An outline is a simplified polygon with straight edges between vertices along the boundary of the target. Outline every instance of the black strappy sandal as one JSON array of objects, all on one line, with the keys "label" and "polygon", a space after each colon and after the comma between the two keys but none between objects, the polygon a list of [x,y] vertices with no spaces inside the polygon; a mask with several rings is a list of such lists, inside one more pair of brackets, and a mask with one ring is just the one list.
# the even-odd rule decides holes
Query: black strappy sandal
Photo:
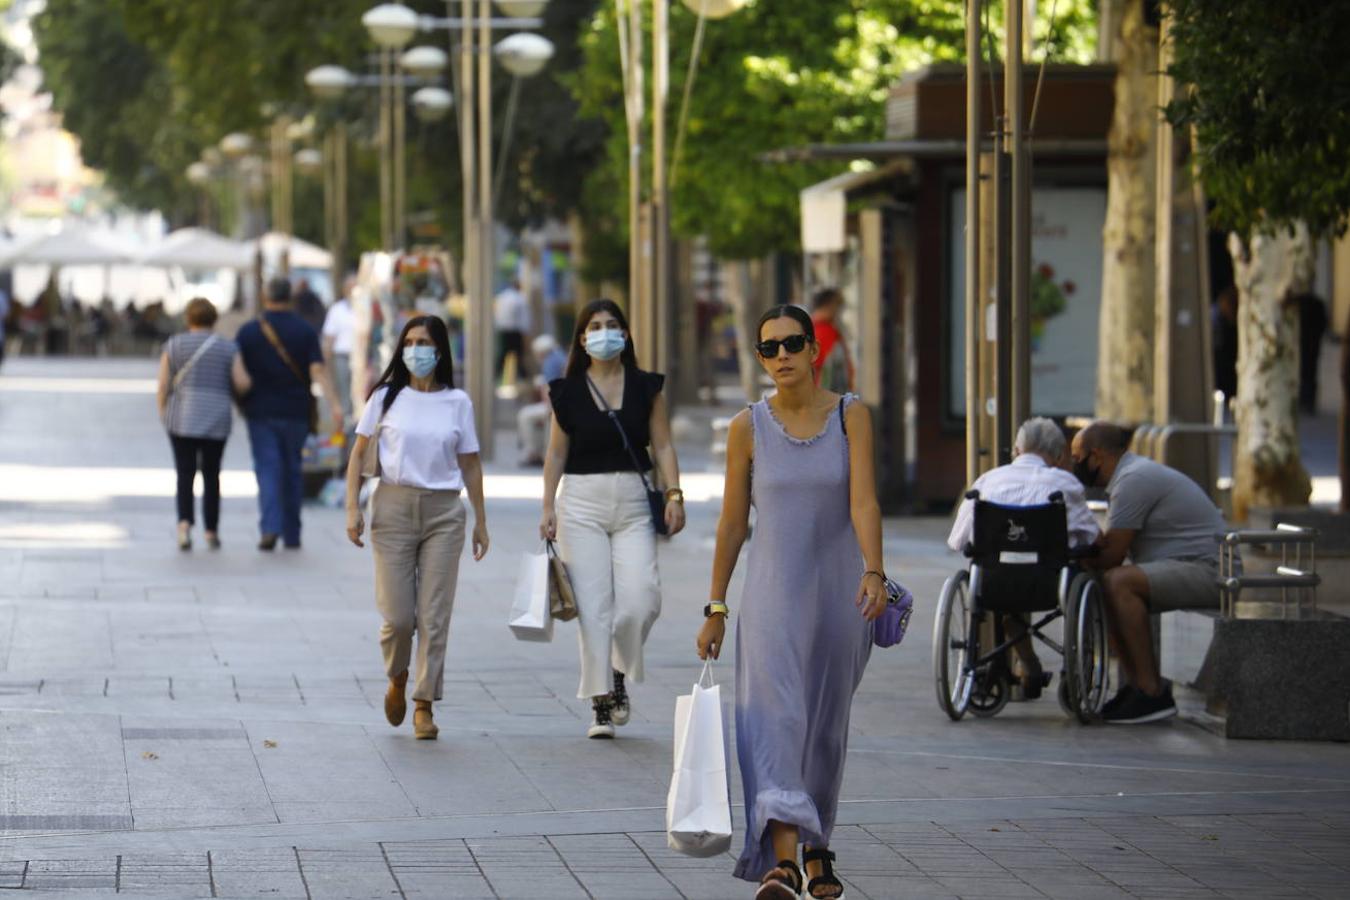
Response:
[{"label": "black strappy sandal", "polygon": [[[779,861],[761,883],[755,895],[755,900],[800,900],[803,882],[802,871],[794,860],[783,859]],[[792,878],[772,874],[775,869],[787,872]]]},{"label": "black strappy sandal", "polygon": [[[810,880],[806,887],[806,894],[814,900],[844,900],[844,887],[841,881],[834,875],[833,865],[836,855],[827,849],[815,849],[804,851],[802,856],[803,868],[810,862],[820,862],[822,866],[822,874]],[[819,888],[838,888],[838,893],[826,895],[818,895],[814,892]]]}]

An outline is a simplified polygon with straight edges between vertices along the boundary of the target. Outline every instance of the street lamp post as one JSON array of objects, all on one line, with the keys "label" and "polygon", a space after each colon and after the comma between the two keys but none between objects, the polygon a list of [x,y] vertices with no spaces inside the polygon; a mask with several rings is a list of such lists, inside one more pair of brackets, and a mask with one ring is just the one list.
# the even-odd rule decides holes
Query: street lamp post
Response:
[{"label": "street lamp post", "polygon": [[403,223],[400,219],[401,199],[406,195],[406,162],[403,151],[405,133],[404,90],[402,79],[394,78],[395,54],[409,43],[417,31],[419,21],[415,12],[400,3],[384,3],[370,9],[362,17],[362,22],[371,38],[379,48],[380,96],[380,130],[381,166],[380,181],[382,246],[391,251],[403,242]]},{"label": "street lamp post", "polygon": [[[644,203],[642,184],[643,160],[642,128],[645,116],[644,53],[645,34],[642,8],[648,0],[615,0],[629,140],[629,187],[630,249],[629,313],[638,332],[638,352],[654,370],[668,371],[671,360],[672,322],[669,210],[666,117],[669,89],[669,0],[651,0],[652,68],[651,105],[651,193]],[[721,19],[745,7],[749,0],[682,0],[685,6],[699,15],[700,32],[704,19]]]},{"label": "street lamp post", "polygon": [[[510,19],[493,21],[490,0],[468,0],[447,0],[446,20],[423,19],[424,27],[444,27],[451,32],[450,45],[457,58],[459,105],[459,130],[463,203],[464,242],[462,264],[464,288],[469,302],[466,341],[468,390],[475,409],[476,426],[482,454],[489,459],[493,453],[494,357],[494,332],[491,305],[495,270],[492,148],[491,143],[491,34],[494,27],[537,27],[542,23],[528,17],[540,15],[547,6],[547,0],[498,0],[497,5]],[[497,51],[507,69],[519,78],[539,71],[546,60],[538,61],[540,45],[507,44],[507,49]],[[454,38],[456,32],[461,36],[457,45]]]}]

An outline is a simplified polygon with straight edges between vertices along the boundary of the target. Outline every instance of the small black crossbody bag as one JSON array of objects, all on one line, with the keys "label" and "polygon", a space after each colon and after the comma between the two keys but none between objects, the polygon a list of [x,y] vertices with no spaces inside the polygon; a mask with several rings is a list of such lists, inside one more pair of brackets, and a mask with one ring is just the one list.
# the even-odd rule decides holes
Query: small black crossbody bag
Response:
[{"label": "small black crossbody bag", "polygon": [[[626,450],[643,483],[655,532],[660,535],[669,534],[665,519],[665,499],[663,493],[654,489],[643,470],[621,422],[602,394],[587,374],[586,379],[589,387],[598,399],[610,419],[618,430]],[[625,378],[629,377],[626,373]]]}]

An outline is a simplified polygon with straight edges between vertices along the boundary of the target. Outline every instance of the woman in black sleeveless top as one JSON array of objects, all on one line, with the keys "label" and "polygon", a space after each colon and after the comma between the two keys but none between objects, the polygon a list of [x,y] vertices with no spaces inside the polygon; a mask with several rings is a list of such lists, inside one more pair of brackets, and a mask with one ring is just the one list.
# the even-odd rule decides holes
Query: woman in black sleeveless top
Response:
[{"label": "woman in black sleeveless top", "polygon": [[[685,521],[677,458],[671,439],[667,406],[661,392],[665,376],[639,370],[625,315],[613,301],[599,300],[588,305],[578,317],[565,377],[549,385],[554,415],[545,462],[545,483],[541,537],[559,540],[561,555],[567,564],[577,598],[582,677],[577,697],[592,699],[593,719],[587,735],[592,738],[613,738],[615,725],[627,724],[631,711],[624,679],[643,680],[643,645],[661,607],[654,527],[642,475],[665,486],[664,522],[671,535],[682,529]],[[563,487],[555,505],[560,479]]]}]

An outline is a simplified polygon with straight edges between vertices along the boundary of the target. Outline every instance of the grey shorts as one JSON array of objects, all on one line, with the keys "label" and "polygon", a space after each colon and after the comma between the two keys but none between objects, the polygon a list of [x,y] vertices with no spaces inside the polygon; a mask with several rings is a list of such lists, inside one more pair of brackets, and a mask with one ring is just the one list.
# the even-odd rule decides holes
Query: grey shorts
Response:
[{"label": "grey shorts", "polygon": [[1137,564],[1148,580],[1150,589],[1149,600],[1150,612],[1157,613],[1181,609],[1194,609],[1217,608],[1221,605],[1217,565],[1191,560],[1158,560]]}]

